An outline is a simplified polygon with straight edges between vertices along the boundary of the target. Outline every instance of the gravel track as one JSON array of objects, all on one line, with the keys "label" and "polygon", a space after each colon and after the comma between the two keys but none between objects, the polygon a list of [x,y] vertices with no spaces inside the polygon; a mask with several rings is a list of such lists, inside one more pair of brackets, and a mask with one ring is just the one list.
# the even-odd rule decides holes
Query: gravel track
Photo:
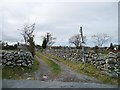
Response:
[{"label": "gravel track", "polygon": [[[50,59],[51,60],[60,66],[61,70],[61,74],[54,78],[56,79],[53,80],[57,81],[68,82],[81,82],[94,83],[100,83],[100,81],[99,81],[94,78],[81,74],[76,72],[72,70],[67,66],[61,62],[58,61],[53,59]],[[50,58],[46,57],[47,58],[49,59]]]},{"label": "gravel track", "polygon": [[99,81],[94,78],[81,74],[78,73],[72,70],[67,66],[63,64],[63,63],[52,59],[52,61],[53,61],[59,65],[61,67],[62,71],[61,75],[59,76],[58,81],[71,82],[81,82],[94,83],[100,83],[100,81]]},{"label": "gravel track", "polygon": [[[35,71],[35,76],[37,80],[43,81],[47,81],[52,79],[53,77],[52,73],[49,68],[47,64],[42,60],[38,57],[36,56],[37,59],[40,63],[39,69],[38,69],[36,73]],[[48,78],[45,78],[46,77]]]}]

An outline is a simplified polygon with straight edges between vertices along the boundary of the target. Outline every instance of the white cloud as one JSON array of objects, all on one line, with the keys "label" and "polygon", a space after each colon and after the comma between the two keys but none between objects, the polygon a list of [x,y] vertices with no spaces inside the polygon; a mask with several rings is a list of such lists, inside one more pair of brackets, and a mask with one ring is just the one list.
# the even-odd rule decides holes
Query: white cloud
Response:
[{"label": "white cloud", "polygon": [[[61,2],[57,3],[53,2],[39,2],[36,0],[33,3],[32,1],[34,0],[26,1],[24,2],[20,0],[16,1],[16,0],[10,3],[9,2],[5,0],[1,5],[0,8],[1,15],[0,16],[3,19],[0,19],[1,29],[2,29],[4,34],[4,39],[2,40],[12,41],[21,40],[22,36],[20,36],[20,31],[19,33],[17,29],[21,29],[25,23],[36,23],[35,38],[35,42],[39,44],[40,42],[41,44],[40,37],[40,36],[48,32],[52,33],[57,39],[56,45],[64,42],[66,44],[68,44],[68,41],[69,37],[75,34],[79,33],[79,27],[82,26],[83,26],[83,30],[85,35],[89,38],[90,41],[88,42],[91,42],[90,36],[97,33],[106,33],[115,38],[116,38],[118,29],[118,10],[117,3],[109,2],[111,3],[104,3],[106,2],[98,3],[93,2],[88,3],[72,2]],[[113,42],[117,42],[117,40],[113,38]]]}]

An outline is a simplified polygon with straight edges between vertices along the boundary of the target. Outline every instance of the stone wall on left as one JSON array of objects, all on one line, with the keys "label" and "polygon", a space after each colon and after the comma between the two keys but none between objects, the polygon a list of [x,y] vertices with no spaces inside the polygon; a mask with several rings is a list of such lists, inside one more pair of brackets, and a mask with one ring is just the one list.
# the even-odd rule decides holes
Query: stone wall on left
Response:
[{"label": "stone wall on left", "polygon": [[2,62],[1,60],[3,68],[4,66],[8,66],[13,67],[18,66],[31,68],[33,64],[33,58],[30,52],[26,51],[10,51],[12,52],[6,51],[2,51]]}]

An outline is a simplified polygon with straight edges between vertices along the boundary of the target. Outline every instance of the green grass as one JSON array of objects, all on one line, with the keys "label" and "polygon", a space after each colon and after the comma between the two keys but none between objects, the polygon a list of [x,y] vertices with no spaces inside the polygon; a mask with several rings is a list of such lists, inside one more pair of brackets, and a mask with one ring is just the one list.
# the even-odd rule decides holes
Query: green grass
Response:
[{"label": "green grass", "polygon": [[62,62],[68,66],[73,70],[79,73],[87,75],[91,77],[93,77],[102,82],[102,83],[109,84],[113,84],[117,85],[118,83],[118,79],[108,77],[108,76],[102,73],[100,69],[98,69],[94,66],[90,64],[83,64],[78,62],[72,61],[67,60],[69,61],[67,61],[62,58],[58,57],[48,54],[43,54],[49,57]]},{"label": "green grass", "polygon": [[47,58],[40,54],[41,53],[36,52],[36,55],[40,58],[46,62],[46,64],[49,64],[47,65],[51,68],[50,69],[54,75],[56,75],[60,74],[61,70],[60,66],[51,60]]},{"label": "green grass", "polygon": [[31,76],[32,77],[30,78],[35,79],[34,73],[37,69],[38,71],[39,66],[39,62],[35,57],[34,59],[34,63],[31,69],[30,69],[26,67],[21,67],[17,66],[13,68],[8,66],[5,66],[2,70],[2,78],[5,79],[12,79],[16,80],[27,79],[30,74]]}]

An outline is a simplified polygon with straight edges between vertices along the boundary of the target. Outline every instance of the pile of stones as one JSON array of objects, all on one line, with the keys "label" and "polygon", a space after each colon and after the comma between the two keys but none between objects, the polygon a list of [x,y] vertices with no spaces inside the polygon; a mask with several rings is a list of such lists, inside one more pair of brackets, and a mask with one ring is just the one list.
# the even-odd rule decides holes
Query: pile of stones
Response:
[{"label": "pile of stones", "polygon": [[[103,72],[111,77],[118,77],[120,74],[120,55],[119,55],[120,53],[118,53],[110,52],[106,55],[99,53],[95,53],[92,49],[92,51],[85,52],[85,56],[86,62],[87,63],[94,65],[97,69],[98,68]],[[46,54],[47,53],[49,53],[65,59],[66,60],[71,60],[69,61],[75,60],[73,61],[78,61],[82,62],[82,51],[79,50],[81,49],[71,49],[65,48],[67,49],[63,48],[65,49],[53,49],[47,50]]]},{"label": "pile of stones", "polygon": [[30,52],[24,51],[17,51],[11,52],[3,51],[2,54],[2,61],[1,61],[3,66],[8,66],[12,67],[17,66],[21,66],[31,68],[31,67],[33,64],[33,58]]}]

